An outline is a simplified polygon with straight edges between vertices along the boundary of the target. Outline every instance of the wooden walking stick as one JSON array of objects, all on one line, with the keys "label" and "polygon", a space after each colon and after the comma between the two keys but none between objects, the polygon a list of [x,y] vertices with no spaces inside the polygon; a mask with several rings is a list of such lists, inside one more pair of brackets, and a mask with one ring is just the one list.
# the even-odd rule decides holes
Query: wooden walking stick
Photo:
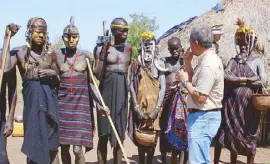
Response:
[{"label": "wooden walking stick", "polygon": [[11,37],[12,33],[12,30],[15,34],[20,28],[20,27],[21,26],[17,25],[12,24],[12,28],[8,31],[8,33],[5,44],[4,44],[2,53],[1,57],[2,55],[2,59],[1,58],[0,60],[2,60],[2,65],[0,72],[0,93],[1,95],[1,91],[2,85],[3,77],[5,70],[6,61],[7,53]]},{"label": "wooden walking stick", "polygon": [[11,31],[9,31],[8,34],[6,41],[6,44],[5,42],[4,47],[2,53],[2,60],[1,58],[2,62],[2,66],[0,72],[0,95],[1,93],[2,83],[4,71],[5,69],[6,61],[8,46],[9,48],[8,44],[10,41],[11,35]]},{"label": "wooden walking stick", "polygon": [[[120,139],[117,132],[115,127],[110,116],[110,114],[109,116],[106,112],[106,115],[109,121],[114,132],[120,147],[123,153],[123,155],[127,164],[130,164],[126,154],[124,148]],[[100,98],[103,108],[106,109],[106,106],[100,92],[98,87],[95,81],[92,70],[90,64],[89,60],[90,59],[86,58],[87,63],[91,78],[97,91],[98,95]]]}]

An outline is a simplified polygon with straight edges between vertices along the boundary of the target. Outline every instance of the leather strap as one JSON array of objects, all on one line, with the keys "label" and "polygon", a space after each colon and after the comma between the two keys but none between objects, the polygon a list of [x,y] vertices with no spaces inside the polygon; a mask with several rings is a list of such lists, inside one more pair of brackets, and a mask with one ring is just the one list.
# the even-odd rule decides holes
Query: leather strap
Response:
[{"label": "leather strap", "polygon": [[189,113],[203,112],[209,112],[218,111],[221,109],[219,108],[208,110],[202,110],[194,108],[189,108],[188,111],[189,109]]}]

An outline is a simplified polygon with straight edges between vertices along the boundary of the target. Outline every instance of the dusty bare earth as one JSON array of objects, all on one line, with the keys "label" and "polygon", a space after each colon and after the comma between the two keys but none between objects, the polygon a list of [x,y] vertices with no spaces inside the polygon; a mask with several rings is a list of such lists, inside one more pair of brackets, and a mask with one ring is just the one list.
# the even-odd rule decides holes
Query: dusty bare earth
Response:
[{"label": "dusty bare earth", "polygon": [[[23,140],[23,138],[21,137],[9,137],[8,140],[8,144],[7,146],[8,150],[8,154],[10,161],[11,164],[25,164],[26,162],[26,156],[22,153],[21,152],[21,148]],[[138,156],[137,149],[129,139],[127,136],[126,139],[124,143],[124,147],[129,159],[131,164],[135,164],[138,163]],[[261,147],[257,149],[257,152],[255,162],[257,164],[270,164],[270,147],[261,148],[263,147]],[[98,138],[96,133],[95,135],[94,140],[94,149],[89,152],[85,154],[87,164],[97,164],[96,150]],[[15,111],[15,116],[21,116],[22,114],[23,102],[22,95],[20,94],[18,96],[16,112]],[[229,164],[230,162],[230,155],[228,150],[224,149],[223,150],[221,156],[221,164]],[[153,164],[161,164],[161,159],[159,149],[159,145],[157,145],[154,159]],[[111,149],[109,143],[108,145],[108,164],[112,164],[113,163],[112,158],[113,158]],[[246,163],[246,157],[242,156],[238,157],[239,164],[243,164]],[[21,88],[21,81],[19,80],[18,89],[20,93]],[[214,152],[213,147],[211,150],[211,157],[213,161],[213,156]],[[73,164],[74,164],[74,156],[72,153],[72,149],[70,149],[70,152],[72,156]],[[123,158],[123,163],[125,163],[124,160]]]},{"label": "dusty bare earth", "polygon": [[[20,151],[23,140],[23,138],[21,137],[12,137],[8,138],[8,153],[11,164],[25,164],[26,162],[26,158],[24,154]],[[125,141],[124,146],[127,154],[130,161],[130,163],[136,164],[138,160],[138,156],[137,149],[129,139],[127,138]],[[257,150],[257,154],[255,159],[255,163],[258,164],[270,164],[270,147],[266,148],[258,148]],[[94,144],[95,148],[91,151],[85,154],[87,164],[96,164],[97,162],[96,154],[97,138],[98,140],[97,135],[95,135],[94,142]],[[16,116],[22,115],[23,102],[22,101],[22,95],[20,94],[19,96],[17,108],[15,115]],[[228,164],[230,158],[229,153],[227,150],[223,149],[221,157],[221,162],[219,163],[224,163]],[[154,162],[152,163],[157,164],[161,163],[160,159],[159,145],[157,145]],[[108,151],[109,149],[108,158],[108,164],[112,164],[112,152],[110,148],[110,145],[108,145]],[[246,163],[246,159],[243,155],[238,157],[239,164],[241,164]],[[72,148],[71,150],[70,148],[73,160],[72,162],[74,163],[74,157],[72,153]],[[213,147],[211,150],[211,157],[213,157]],[[124,159],[123,162],[124,164]]]},{"label": "dusty bare earth", "polygon": [[[11,164],[25,164],[26,158],[24,154],[20,152],[21,146],[23,139],[24,138],[18,138],[10,137],[8,141],[8,153]],[[255,164],[270,164],[270,148],[258,148],[257,153],[255,160]],[[131,164],[136,164],[138,160],[137,150],[136,148],[129,139],[126,139],[125,144],[124,146],[129,159]],[[95,149],[85,154],[87,164],[97,164],[96,151],[97,141],[97,137],[95,137]],[[222,152],[221,160],[220,164],[229,164],[229,160],[230,156],[228,151],[224,149]],[[153,162],[155,164],[161,164],[160,157],[159,148],[157,147],[156,149],[155,158]],[[243,155],[238,157],[239,164],[243,164],[246,163],[246,159]],[[108,158],[108,164],[112,164],[112,153],[113,152],[109,151]],[[212,154],[211,159],[213,156],[213,150],[212,148],[211,153]],[[73,164],[74,164],[74,156],[72,155],[73,160]],[[125,163],[124,161],[123,159],[123,163]]]}]

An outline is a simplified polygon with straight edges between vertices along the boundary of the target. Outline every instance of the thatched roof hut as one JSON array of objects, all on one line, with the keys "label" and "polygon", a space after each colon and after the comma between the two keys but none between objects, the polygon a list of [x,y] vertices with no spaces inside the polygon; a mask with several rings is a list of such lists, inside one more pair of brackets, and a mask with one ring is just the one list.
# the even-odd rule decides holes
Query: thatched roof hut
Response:
[{"label": "thatched roof hut", "polygon": [[206,26],[211,27],[215,25],[224,25],[220,27],[223,30],[224,34],[219,42],[219,53],[227,62],[232,56],[236,55],[236,52],[234,44],[234,34],[238,26],[235,25],[237,18],[244,18],[245,24],[250,26],[257,32],[260,41],[264,47],[264,56],[266,60],[270,64],[270,17],[270,0],[248,0],[250,1],[242,0],[221,0],[222,5],[224,10],[218,12],[212,9],[195,19],[190,23],[179,30],[175,32],[169,36],[161,40],[159,43],[161,50],[161,54],[165,55],[169,53],[167,49],[167,42],[170,37],[175,36],[180,38],[184,47],[186,48],[190,45],[188,44],[189,38],[191,28],[198,26]]}]

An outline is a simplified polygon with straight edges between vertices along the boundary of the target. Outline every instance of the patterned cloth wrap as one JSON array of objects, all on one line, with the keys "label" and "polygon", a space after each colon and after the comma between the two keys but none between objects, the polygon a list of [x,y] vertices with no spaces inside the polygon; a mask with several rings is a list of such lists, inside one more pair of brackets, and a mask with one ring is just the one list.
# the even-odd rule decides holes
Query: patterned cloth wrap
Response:
[{"label": "patterned cloth wrap", "polygon": [[178,90],[175,95],[172,102],[168,120],[167,129],[165,132],[168,142],[175,148],[173,149],[187,151],[188,149],[188,143],[187,126],[186,119],[188,115],[188,111],[184,98],[184,96],[182,95],[180,90]]},{"label": "patterned cloth wrap", "polygon": [[94,123],[92,103],[92,99],[89,95],[89,85],[87,77],[83,75],[72,76],[72,81],[70,81],[70,77],[64,76],[60,76],[60,86],[58,95],[60,122],[60,143],[63,145],[80,145],[85,146],[87,151],[91,150],[93,147],[93,139]]},{"label": "patterned cloth wrap", "polygon": [[[220,128],[216,136],[217,141],[223,146],[231,151],[242,155],[246,155],[250,153],[256,149],[257,144],[260,134],[260,112],[253,108],[252,95],[258,91],[255,89],[250,88],[244,85],[239,84],[225,83],[225,88],[223,104],[222,113],[222,120]],[[256,75],[246,62],[242,63],[237,62],[237,59],[233,58],[230,62],[232,65],[231,69],[228,71],[226,73],[236,77],[252,77]]]}]

